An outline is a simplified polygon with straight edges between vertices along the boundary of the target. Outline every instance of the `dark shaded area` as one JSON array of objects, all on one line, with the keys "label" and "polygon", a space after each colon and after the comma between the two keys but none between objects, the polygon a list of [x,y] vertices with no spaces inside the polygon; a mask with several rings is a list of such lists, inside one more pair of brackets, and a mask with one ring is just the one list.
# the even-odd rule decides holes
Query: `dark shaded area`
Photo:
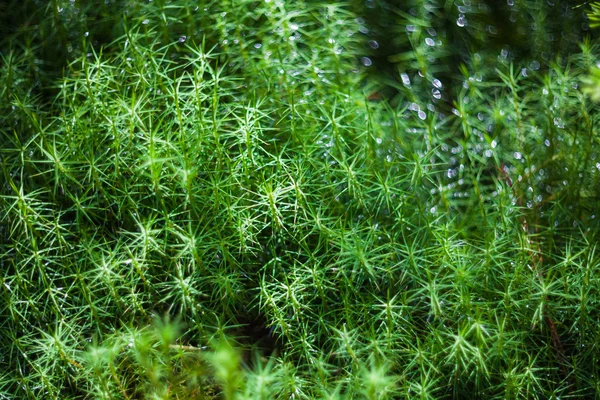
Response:
[{"label": "dark shaded area", "polygon": [[[534,70],[549,62],[564,62],[566,56],[579,49],[579,44],[585,36],[598,36],[589,27],[585,4],[580,1],[535,1],[527,7],[521,7],[514,0],[500,1],[481,0],[437,1],[355,1],[353,8],[358,15],[362,15],[365,40],[365,55],[373,62],[368,68],[370,78],[379,84],[379,93],[390,100],[402,89],[401,73],[405,72],[412,78],[420,70],[414,66],[419,51],[423,51],[429,68],[432,72],[431,77],[421,70],[427,79],[437,78],[443,82],[448,104],[460,92],[463,79],[460,66],[471,62],[471,58],[476,54],[482,59],[481,64],[495,64],[499,58],[520,63],[531,63]],[[421,34],[417,41],[407,37],[415,36],[415,32]]]},{"label": "dark shaded area", "polygon": [[254,308],[240,314],[236,318],[240,327],[231,332],[237,343],[244,351],[243,355],[244,361],[251,366],[255,360],[255,354],[265,357],[276,356],[284,349],[284,339],[275,333],[273,327],[269,326],[269,322],[265,315],[258,312]]}]

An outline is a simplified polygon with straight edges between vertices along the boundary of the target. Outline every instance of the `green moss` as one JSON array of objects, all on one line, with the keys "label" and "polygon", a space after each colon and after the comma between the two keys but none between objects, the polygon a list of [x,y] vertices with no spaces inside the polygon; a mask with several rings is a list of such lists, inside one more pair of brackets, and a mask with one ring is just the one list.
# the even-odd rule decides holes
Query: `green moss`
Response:
[{"label": "green moss", "polygon": [[[415,12],[396,10],[401,18],[389,30],[398,32],[397,75],[368,75],[373,48],[358,4],[267,1],[155,2],[108,2],[94,7],[67,1],[13,3],[12,18],[0,47],[0,297],[0,397],[13,398],[355,398],[516,398],[593,397],[596,393],[600,260],[596,251],[598,224],[599,145],[596,132],[597,106],[578,87],[599,54],[593,40],[584,40],[576,53],[564,42],[557,62],[525,56],[510,59],[478,47],[489,40],[475,28],[490,16],[470,14],[470,30],[456,32],[435,16],[443,2],[412,3]],[[473,48],[452,43],[442,32],[473,41]],[[520,9],[552,14],[553,10],[519,2]],[[438,43],[423,42],[435,25]],[[438,16],[453,19],[454,7]]]}]

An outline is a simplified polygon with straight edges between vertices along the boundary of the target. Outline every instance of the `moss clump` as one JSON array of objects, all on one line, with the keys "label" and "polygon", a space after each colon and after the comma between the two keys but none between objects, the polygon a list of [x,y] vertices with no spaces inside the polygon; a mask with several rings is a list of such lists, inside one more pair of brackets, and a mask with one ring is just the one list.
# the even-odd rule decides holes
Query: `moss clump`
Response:
[{"label": "moss clump", "polygon": [[[396,76],[370,75],[375,47],[365,9],[341,2],[223,1],[110,1],[97,6],[57,0],[45,3],[25,1],[8,8],[12,21],[0,46],[0,279],[0,396],[37,399],[100,398],[112,399],[155,398],[517,398],[592,397],[596,395],[600,260],[596,250],[599,172],[596,124],[599,109],[578,87],[599,54],[593,40],[582,40],[579,51],[560,45],[560,59],[495,54],[467,47],[459,56],[436,15],[443,3],[431,1],[398,12],[404,55],[390,59],[401,67]],[[485,23],[485,12],[479,21],[473,10],[471,28]],[[554,11],[522,3],[519,10]]]}]

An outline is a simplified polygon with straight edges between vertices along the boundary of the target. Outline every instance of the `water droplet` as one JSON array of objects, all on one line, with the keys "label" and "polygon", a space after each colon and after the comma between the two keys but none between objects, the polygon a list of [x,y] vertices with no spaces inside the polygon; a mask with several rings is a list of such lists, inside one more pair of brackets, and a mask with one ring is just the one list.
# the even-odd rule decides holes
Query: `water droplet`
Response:
[{"label": "water droplet", "polygon": [[434,87],[438,88],[436,89],[440,89],[442,88],[442,84],[440,80],[438,79],[434,79],[432,83],[433,83]]},{"label": "water droplet", "polygon": [[372,62],[370,58],[366,57],[361,57],[360,61],[364,66],[368,67],[372,65]]},{"label": "water droplet", "polygon": [[421,120],[425,120],[426,118],[426,113],[424,111],[420,110],[418,112],[418,116]]},{"label": "water droplet", "polygon": [[554,125],[558,127],[559,129],[563,129],[564,127],[564,123],[560,117],[556,117],[558,118],[554,118]]},{"label": "water droplet", "polygon": [[463,14],[459,14],[459,17],[456,22],[459,27],[463,27],[467,25],[467,22],[465,16]]},{"label": "water droplet", "polygon": [[255,43],[254,46],[254,48],[259,49],[263,46],[262,45],[261,43]]},{"label": "water droplet", "polygon": [[149,22],[149,19],[146,19],[142,21],[142,24],[146,25],[149,24],[150,20]]},{"label": "water droplet", "polygon": [[379,45],[377,41],[373,40],[369,40],[368,44],[370,48],[374,49],[378,49],[379,47]]},{"label": "water droplet", "polygon": [[184,34],[183,36],[181,36],[178,40],[179,43],[181,43],[185,42],[187,38],[186,37]]},{"label": "water droplet", "polygon": [[513,155],[515,159],[520,160],[522,158],[522,154],[519,152],[514,152],[514,154]]},{"label": "water droplet", "polygon": [[426,38],[425,41],[425,43],[429,46],[435,46],[435,44],[434,40],[430,38]]},{"label": "water droplet", "polygon": [[410,86],[410,80],[407,74],[406,73],[402,73],[401,76],[402,81],[405,86]]},{"label": "water droplet", "polygon": [[545,146],[549,147],[551,144],[550,140],[546,139],[544,142]]},{"label": "water droplet", "polygon": [[534,60],[530,63],[529,68],[534,71],[536,71],[540,68],[540,64],[539,62]]},{"label": "water droplet", "polygon": [[292,22],[289,26],[291,30],[295,31],[299,29],[299,28],[298,24],[293,23]]}]

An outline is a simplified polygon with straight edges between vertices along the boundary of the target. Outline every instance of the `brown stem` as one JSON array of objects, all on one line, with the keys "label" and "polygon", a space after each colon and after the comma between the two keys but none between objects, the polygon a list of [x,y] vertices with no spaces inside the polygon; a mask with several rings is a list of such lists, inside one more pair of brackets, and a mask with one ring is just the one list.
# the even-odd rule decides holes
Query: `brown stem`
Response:
[{"label": "brown stem", "polygon": [[[568,361],[561,341],[556,328],[556,324],[545,308],[544,309],[544,319],[550,331],[553,346],[557,359],[561,365],[561,371],[564,379],[568,376],[568,372],[566,368],[567,361]],[[543,283],[544,273],[543,269],[541,268],[543,264],[543,258],[539,244],[535,236],[531,237],[529,234],[529,225],[526,216],[522,214],[522,224],[523,228],[526,233],[528,241],[535,246],[536,251],[531,251],[531,257],[534,262],[533,268],[540,283]],[[512,180],[505,169],[505,165],[503,163],[499,169],[503,179],[507,182],[517,200],[518,205],[522,206],[522,197],[517,194],[515,186]],[[535,233],[538,233],[537,223],[535,229]]]}]

